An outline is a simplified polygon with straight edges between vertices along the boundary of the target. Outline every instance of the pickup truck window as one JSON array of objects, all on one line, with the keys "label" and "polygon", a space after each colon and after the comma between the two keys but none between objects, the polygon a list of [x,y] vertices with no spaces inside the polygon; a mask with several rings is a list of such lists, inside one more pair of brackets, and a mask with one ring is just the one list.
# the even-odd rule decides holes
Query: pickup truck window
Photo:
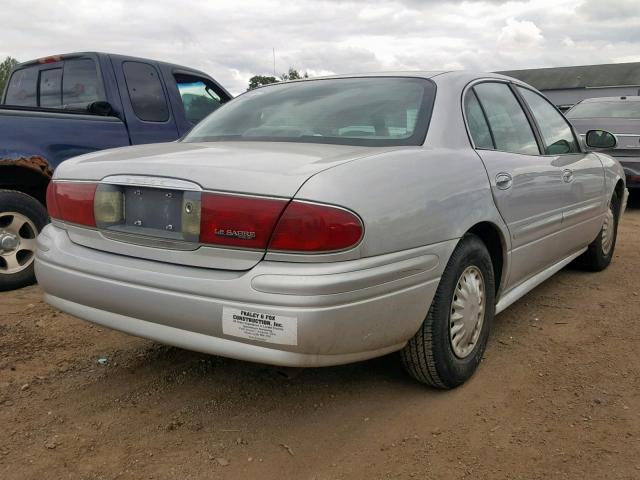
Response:
[{"label": "pickup truck window", "polygon": [[133,110],[135,114],[140,120],[154,122],[163,122],[168,120],[169,114],[165,96],[157,71],[153,66],[145,63],[132,61],[123,62],[123,70]]},{"label": "pickup truck window", "polygon": [[91,59],[75,59],[65,61],[64,68],[62,91],[63,102],[64,108],[75,109],[85,109],[90,104],[94,102],[104,100],[104,94],[102,90],[102,84],[99,80],[95,62]]},{"label": "pickup truck window", "polygon": [[15,71],[12,75],[8,86],[4,103],[8,105],[32,107],[37,107],[37,90],[38,72],[37,68],[25,68]]},{"label": "pickup truck window", "polygon": [[44,70],[40,72],[40,85],[39,89],[40,95],[39,102],[39,106],[51,108],[60,108],[62,105],[61,95],[62,97],[62,90],[61,86],[62,82],[62,68],[56,68],[54,69]]},{"label": "pickup truck window", "polygon": [[15,71],[10,80],[5,101],[7,105],[54,108],[80,110],[86,110],[87,106],[96,101],[104,100],[104,93],[101,79],[99,78],[95,61],[89,58],[68,59],[56,64],[55,68],[42,69],[39,65],[32,66]]},{"label": "pickup truck window", "polygon": [[210,113],[217,109],[223,102],[222,98],[214,89],[215,87],[207,80],[194,76],[182,74],[175,74],[174,76],[181,98],[185,111],[185,115],[188,121],[194,124],[198,123]]}]

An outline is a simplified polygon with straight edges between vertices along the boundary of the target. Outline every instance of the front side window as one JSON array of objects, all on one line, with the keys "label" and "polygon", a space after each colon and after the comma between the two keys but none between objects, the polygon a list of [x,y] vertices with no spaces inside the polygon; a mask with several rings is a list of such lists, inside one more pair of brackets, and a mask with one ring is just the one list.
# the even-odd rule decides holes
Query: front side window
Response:
[{"label": "front side window", "polygon": [[490,82],[478,84],[473,87],[483,108],[494,138],[496,150],[507,152],[531,155],[539,155],[539,149],[533,131],[525,114],[515,96],[507,84]]},{"label": "front side window", "polygon": [[102,85],[99,80],[95,62],[91,59],[73,59],[64,62],[64,69],[62,91],[62,101],[64,108],[85,110],[89,104],[94,102],[104,100],[104,94],[102,91]]},{"label": "front side window", "polygon": [[186,117],[188,121],[194,124],[199,122],[212,112],[219,108],[226,99],[221,93],[216,92],[216,88],[212,85],[210,81],[194,76],[182,74],[174,74],[176,83],[184,108]]},{"label": "front side window", "polygon": [[486,118],[475,94],[472,89],[465,95],[465,113],[470,134],[473,140],[475,148],[482,149],[493,149],[495,148]]},{"label": "front side window", "polygon": [[37,107],[37,93],[38,71],[38,67],[28,67],[13,72],[8,85],[4,104],[16,106]]},{"label": "front side window", "polygon": [[161,122],[168,120],[169,113],[164,92],[157,71],[152,65],[140,62],[128,61],[123,63],[123,70],[128,92],[135,115],[142,121]]},{"label": "front side window", "polygon": [[545,150],[545,154],[552,155],[566,154],[579,152],[580,150],[572,131],[567,121],[562,116],[550,103],[537,93],[525,88],[517,87],[519,92],[523,97],[535,119],[544,142]]},{"label": "front side window", "polygon": [[39,101],[39,106],[51,108],[60,108],[62,105],[62,68],[54,68],[56,69],[42,70],[40,74]]},{"label": "front side window", "polygon": [[250,91],[238,97],[210,115],[193,129],[184,141],[261,141],[341,144],[371,146],[420,145],[424,141],[435,95],[435,85],[429,80],[414,78],[372,77],[316,80],[276,84]]}]

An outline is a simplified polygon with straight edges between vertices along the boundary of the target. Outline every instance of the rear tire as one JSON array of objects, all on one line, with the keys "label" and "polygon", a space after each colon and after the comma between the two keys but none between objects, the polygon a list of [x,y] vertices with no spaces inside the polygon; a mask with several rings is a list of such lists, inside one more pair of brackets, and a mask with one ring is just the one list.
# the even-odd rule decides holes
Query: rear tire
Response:
[{"label": "rear tire", "polygon": [[589,245],[587,251],[579,258],[579,264],[587,270],[596,272],[601,271],[608,267],[612,260],[614,253],[617,237],[618,224],[620,209],[620,205],[618,197],[614,192],[609,204],[609,209],[605,217],[602,228],[594,241]]},{"label": "rear tire", "polygon": [[35,250],[35,238],[49,221],[47,213],[43,205],[34,198],[21,192],[8,190],[0,190],[0,291],[6,291],[20,288],[35,283],[34,266]]},{"label": "rear tire", "polygon": [[456,247],[446,267],[427,315],[421,327],[400,353],[405,368],[412,377],[422,383],[441,389],[450,389],[459,386],[472,376],[483,357],[495,311],[495,285],[493,265],[487,248],[480,238],[472,234],[466,234]]}]

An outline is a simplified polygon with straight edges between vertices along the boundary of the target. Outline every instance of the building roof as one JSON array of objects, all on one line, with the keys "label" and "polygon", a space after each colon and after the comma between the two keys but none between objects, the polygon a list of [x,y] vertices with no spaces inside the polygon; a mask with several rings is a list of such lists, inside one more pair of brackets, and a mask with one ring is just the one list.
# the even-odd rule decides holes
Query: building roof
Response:
[{"label": "building roof", "polygon": [[640,86],[640,62],[624,63],[576,66],[543,68],[495,72],[516,78],[527,83],[540,90],[550,90],[580,88],[619,86]]}]

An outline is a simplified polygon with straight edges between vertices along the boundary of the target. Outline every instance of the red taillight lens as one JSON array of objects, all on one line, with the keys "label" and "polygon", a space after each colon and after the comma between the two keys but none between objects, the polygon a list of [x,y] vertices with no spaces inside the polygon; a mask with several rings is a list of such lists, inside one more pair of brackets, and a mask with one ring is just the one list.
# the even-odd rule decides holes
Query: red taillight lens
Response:
[{"label": "red taillight lens", "polygon": [[277,221],[287,202],[282,200],[243,196],[208,193],[203,193],[201,200],[200,242],[204,243],[243,248],[251,248],[266,249],[270,236]]},{"label": "red taillight lens", "polygon": [[46,204],[49,216],[53,219],[60,219],[60,215],[59,210],[57,206],[56,195],[56,183],[50,182],[47,188],[46,195]]},{"label": "red taillight lens", "polygon": [[304,252],[324,252],[342,250],[355,246],[363,236],[363,225],[358,216],[347,210],[327,205],[294,201],[287,207],[276,227],[269,245],[269,250]]},{"label": "red taillight lens", "polygon": [[47,190],[47,206],[50,217],[56,219],[72,223],[94,227],[96,226],[94,214],[94,207],[93,203],[97,184],[93,183],[51,182]]}]

